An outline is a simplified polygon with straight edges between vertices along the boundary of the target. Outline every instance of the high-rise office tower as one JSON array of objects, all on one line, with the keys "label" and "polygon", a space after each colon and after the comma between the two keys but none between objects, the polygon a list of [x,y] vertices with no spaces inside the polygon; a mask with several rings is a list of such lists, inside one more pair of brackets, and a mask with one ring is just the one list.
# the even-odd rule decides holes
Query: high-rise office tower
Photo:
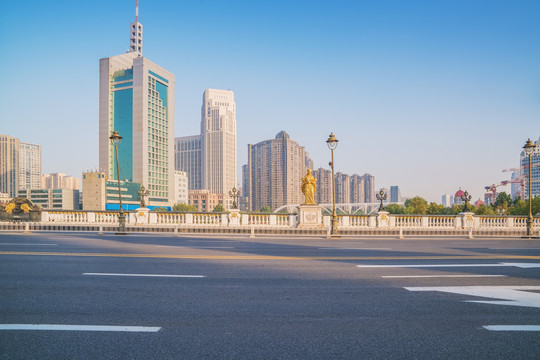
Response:
[{"label": "high-rise office tower", "polygon": [[175,170],[186,172],[188,180],[188,190],[194,190],[203,189],[202,178],[202,160],[201,135],[194,135],[196,136],[175,137]]},{"label": "high-rise office tower", "polygon": [[202,159],[202,184],[203,188],[208,190],[212,193],[219,194],[228,194],[230,190],[237,186],[236,138],[236,109],[233,92],[225,90],[205,89],[203,96],[203,103],[201,109],[201,137]]},{"label": "high-rise office tower", "polygon": [[19,169],[20,139],[12,137],[8,135],[0,135],[0,193],[7,193],[11,197],[16,197],[19,185]]},{"label": "high-rise office tower", "polygon": [[38,189],[41,187],[41,145],[20,142],[19,167],[19,190]]},{"label": "high-rise office tower", "polygon": [[136,20],[131,24],[132,30],[130,37],[130,44],[135,43],[135,47],[130,45],[130,52],[116,56],[100,59],[99,127],[99,166],[106,174],[109,180],[117,179],[115,149],[110,143],[109,137],[115,129],[123,138],[118,148],[120,179],[142,184],[149,190],[148,204],[154,206],[171,206],[174,200],[174,96],[175,78],[173,74],[142,56],[142,25],[138,22],[138,10]]},{"label": "high-rise office tower", "polygon": [[401,195],[399,186],[391,186],[390,189],[389,199],[391,203],[397,203],[401,202]]},{"label": "high-rise office tower", "polygon": [[282,131],[273,139],[264,141],[254,145],[248,144],[249,199],[251,210],[259,210],[263,207],[268,206],[273,210],[284,205],[300,204],[305,201],[301,191],[302,178],[306,175],[307,164],[312,164],[311,160],[304,147],[292,140],[286,132]]}]

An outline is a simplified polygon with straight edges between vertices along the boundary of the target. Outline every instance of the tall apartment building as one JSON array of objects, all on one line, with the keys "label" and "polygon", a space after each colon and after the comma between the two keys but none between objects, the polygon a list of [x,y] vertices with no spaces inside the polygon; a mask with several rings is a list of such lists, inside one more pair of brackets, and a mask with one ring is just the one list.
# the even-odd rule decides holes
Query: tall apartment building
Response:
[{"label": "tall apartment building", "polygon": [[115,129],[123,138],[118,148],[120,179],[144,185],[149,191],[148,204],[158,206],[171,206],[174,200],[174,98],[175,78],[173,74],[142,56],[142,26],[139,22],[137,13],[136,21],[130,24],[130,51],[124,54],[100,59],[99,112],[99,165],[105,172],[109,180],[117,179],[117,173],[114,147],[110,143],[109,137]]},{"label": "tall apartment building", "polygon": [[[533,198],[540,195],[540,138],[534,143],[535,147],[531,156],[531,193]],[[525,182],[524,196],[521,197],[524,199],[529,199],[529,189],[528,180],[529,176],[528,163],[529,159],[523,150],[520,155],[520,162]]]},{"label": "tall apartment building", "polygon": [[202,180],[203,188],[208,190],[212,193],[219,194],[228,194],[231,189],[237,185],[236,139],[236,109],[233,92],[225,90],[206,89],[203,94],[203,103],[201,109],[201,135],[202,157],[203,161],[202,168]]},{"label": "tall apartment building", "polygon": [[321,204],[332,204],[332,171],[326,169],[320,168],[313,171],[312,174],[317,180],[316,192],[315,197],[315,202]]},{"label": "tall apartment building", "polygon": [[307,164],[313,164],[304,147],[293,141],[285,131],[281,131],[274,139],[263,141],[254,145],[248,144],[248,163],[250,206],[250,210],[258,210],[266,206],[275,209],[283,205],[303,203],[304,199],[301,190],[301,182],[306,172]]},{"label": "tall apartment building", "polygon": [[188,189],[190,190],[203,189],[202,178],[202,157],[201,136],[199,135],[192,136],[180,137],[175,138],[175,170],[186,172],[188,179]]},{"label": "tall apartment building", "polygon": [[361,203],[365,201],[365,179],[361,176],[357,174],[355,174],[351,176],[351,203]]},{"label": "tall apartment building", "polygon": [[335,183],[336,199],[336,203],[351,203],[351,178],[349,175],[339,172],[334,176],[336,176]]},{"label": "tall apartment building", "polygon": [[80,182],[79,178],[78,178],[61,173],[53,173],[49,174],[43,174],[41,177],[41,189],[59,189],[80,190]]},{"label": "tall apartment building", "polygon": [[19,171],[20,162],[19,158],[20,154],[20,139],[6,135],[0,135],[0,193],[7,193],[12,198],[16,197],[19,186]]},{"label": "tall apartment building", "polygon": [[[336,203],[350,204],[369,203],[375,198],[374,189],[374,177],[368,174],[362,176],[355,174],[351,176],[338,172],[335,176]],[[332,174],[330,170],[319,168],[313,172],[313,176],[317,179],[317,184],[315,201],[320,204],[332,204]]]},{"label": "tall apartment building", "polygon": [[366,173],[367,174],[361,175],[364,180],[364,185],[365,203],[372,203],[377,202],[375,195],[375,180],[374,176],[371,175]]},{"label": "tall apartment building", "polygon": [[41,184],[41,145],[32,144],[23,142],[20,142],[19,155],[19,190],[34,189],[40,188]]}]

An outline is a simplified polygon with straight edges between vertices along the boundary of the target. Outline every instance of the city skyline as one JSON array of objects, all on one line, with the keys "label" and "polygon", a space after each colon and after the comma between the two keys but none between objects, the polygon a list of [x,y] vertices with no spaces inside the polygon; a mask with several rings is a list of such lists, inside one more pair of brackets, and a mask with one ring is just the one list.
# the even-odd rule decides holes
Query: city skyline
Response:
[{"label": "city skyline", "polygon": [[[227,2],[140,2],[139,20],[145,28],[144,55],[176,75],[175,138],[198,133],[200,121],[200,93],[207,88],[234,90],[237,107],[237,171],[247,162],[247,144],[256,144],[283,130],[305,147],[317,167],[327,168],[330,154],[325,141],[332,130],[340,141],[335,153],[336,170],[345,173],[369,173],[375,176],[377,188],[399,185],[403,197],[420,196],[439,203],[443,194],[465,189],[476,199],[483,198],[483,187],[511,177],[501,169],[519,166],[520,153],[527,138],[536,141],[540,135],[540,68],[540,53],[535,47],[540,4],[530,1],[518,1],[511,4],[482,1],[439,4],[423,1],[371,4],[345,1],[329,6],[321,2],[276,2],[270,7],[263,3]],[[98,168],[99,59],[128,51],[129,25],[135,18],[135,1],[76,3],[61,1],[53,3],[27,2],[6,4],[0,18],[0,63],[5,79],[0,85],[2,133],[42,147],[42,173],[62,172],[79,177],[85,168]],[[83,26],[90,18],[99,25]],[[510,194],[510,186],[499,189]]]}]

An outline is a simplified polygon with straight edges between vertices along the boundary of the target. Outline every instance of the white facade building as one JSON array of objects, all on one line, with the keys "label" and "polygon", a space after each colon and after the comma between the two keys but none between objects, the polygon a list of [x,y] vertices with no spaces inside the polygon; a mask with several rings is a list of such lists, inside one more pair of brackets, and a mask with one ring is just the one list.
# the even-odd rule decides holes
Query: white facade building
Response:
[{"label": "white facade building", "polygon": [[188,204],[188,176],[186,172],[175,170],[175,176],[174,174],[175,184],[175,199],[174,204]]},{"label": "white facade building", "polygon": [[20,142],[19,155],[19,190],[22,190],[39,188],[41,184],[41,145],[32,144],[23,142]]},{"label": "white facade building", "polygon": [[[228,194],[237,184],[236,135],[236,110],[233,91],[206,89],[203,95],[203,102],[201,110],[201,121],[202,173],[202,182],[203,188],[208,190],[212,193],[219,194]],[[232,203],[232,199],[227,199],[225,208],[229,208]]]}]

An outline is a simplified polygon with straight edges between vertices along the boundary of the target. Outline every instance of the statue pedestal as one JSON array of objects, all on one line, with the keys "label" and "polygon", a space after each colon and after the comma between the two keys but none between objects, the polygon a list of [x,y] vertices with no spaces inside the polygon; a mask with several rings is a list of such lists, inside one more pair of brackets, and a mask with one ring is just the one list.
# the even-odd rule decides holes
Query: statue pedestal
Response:
[{"label": "statue pedestal", "polygon": [[148,208],[144,207],[145,208],[138,208],[136,211],[136,216],[135,214],[136,220],[136,224],[149,224],[149,215],[150,211]]},{"label": "statue pedestal", "polygon": [[228,215],[229,226],[239,226],[241,217],[240,210],[238,209],[231,209]]},{"label": "statue pedestal", "polygon": [[322,207],[316,204],[312,205],[300,205],[298,208],[298,223],[297,228],[302,229],[310,228],[313,229],[324,228],[323,222],[322,211]]}]

